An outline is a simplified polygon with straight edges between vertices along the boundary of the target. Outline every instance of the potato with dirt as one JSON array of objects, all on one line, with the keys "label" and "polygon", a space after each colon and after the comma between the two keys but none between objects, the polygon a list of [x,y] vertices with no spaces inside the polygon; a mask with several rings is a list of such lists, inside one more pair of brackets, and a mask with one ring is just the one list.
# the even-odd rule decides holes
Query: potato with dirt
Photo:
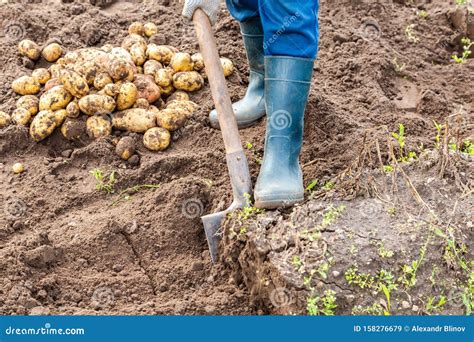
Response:
[{"label": "potato with dirt", "polygon": [[38,113],[39,109],[39,100],[36,96],[32,95],[24,95],[17,100],[16,104],[16,108],[23,108],[29,111],[32,116],[36,115]]},{"label": "potato with dirt", "polygon": [[220,61],[224,72],[224,76],[226,77],[230,76],[233,72],[234,71],[234,67],[233,63],[230,59],[226,58],[222,57],[224,58],[220,58]]},{"label": "potato with dirt", "polygon": [[66,118],[66,119],[62,125],[60,130],[62,135],[68,140],[71,141],[81,140],[85,136],[86,132],[86,122],[78,118]]},{"label": "potato with dirt", "polygon": [[170,131],[174,131],[180,129],[185,125],[187,118],[187,114],[184,110],[168,108],[165,108],[159,112],[156,116],[158,126],[166,129]]},{"label": "potato with dirt", "polygon": [[166,105],[166,109],[173,109],[175,110],[182,111],[187,114],[185,116],[189,117],[197,110],[198,106],[197,104],[189,100],[183,101],[174,100],[169,102]]},{"label": "potato with dirt", "polygon": [[41,86],[37,79],[31,76],[22,76],[12,82],[12,88],[15,93],[22,95],[34,95],[40,92]]},{"label": "potato with dirt", "polygon": [[85,78],[78,73],[74,71],[66,69],[62,69],[60,75],[59,79],[67,91],[74,96],[79,98],[85,96],[89,93],[89,86]]},{"label": "potato with dirt", "polygon": [[130,48],[130,54],[132,59],[135,64],[135,65],[140,66],[144,64],[147,59],[146,56],[146,48],[143,48],[140,44],[136,43]]},{"label": "potato with dirt", "polygon": [[185,91],[177,90],[179,91],[175,91],[172,95],[168,97],[166,102],[169,103],[173,101],[189,101],[189,95]]},{"label": "potato with dirt", "polygon": [[174,73],[172,69],[168,68],[164,68],[156,71],[155,76],[154,74],[156,85],[157,83],[160,87],[165,88],[171,86],[173,81],[173,77],[172,79]]},{"label": "potato with dirt", "polygon": [[138,98],[142,98],[147,99],[148,103],[152,103],[158,100],[161,95],[161,91],[159,86],[154,82],[154,77],[147,75],[136,75],[134,83],[138,91]]},{"label": "potato with dirt", "polygon": [[107,84],[110,84],[114,82],[108,73],[100,73],[96,75],[96,76],[93,84],[95,89],[100,90],[104,88]]},{"label": "potato with dirt", "polygon": [[127,31],[131,34],[135,34],[142,35],[144,34],[144,27],[143,23],[139,22],[132,22],[129,27]]},{"label": "potato with dirt", "polygon": [[9,126],[11,122],[11,118],[6,112],[0,111],[0,129]]},{"label": "potato with dirt", "polygon": [[67,110],[65,109],[59,109],[61,110],[54,111],[54,115],[55,119],[56,127],[60,127],[63,123],[65,120],[67,116]]},{"label": "potato with dirt", "polygon": [[187,72],[179,72],[173,75],[173,85],[175,89],[191,92],[199,90],[203,87],[204,83],[204,79],[198,72],[194,71]]},{"label": "potato with dirt", "polygon": [[149,102],[145,99],[144,98],[140,98],[139,100],[138,98],[133,107],[135,108],[139,108],[148,109],[150,106]]},{"label": "potato with dirt", "polygon": [[29,132],[31,137],[37,142],[44,140],[47,137],[52,134],[56,126],[56,118],[54,112],[51,110],[43,110],[36,115],[31,123]]},{"label": "potato with dirt", "polygon": [[112,125],[109,118],[105,115],[95,115],[88,118],[86,122],[86,131],[90,138],[95,139],[106,136],[110,135],[112,132]]},{"label": "potato with dirt", "polygon": [[40,98],[39,103],[39,110],[42,111],[50,109],[54,111],[65,108],[72,99],[72,96],[70,92],[66,90],[65,86],[59,85],[61,86],[56,86],[51,89],[43,94]]},{"label": "potato with dirt", "polygon": [[63,52],[62,47],[57,43],[52,43],[43,48],[41,54],[44,59],[49,62],[56,62],[61,56]]},{"label": "potato with dirt", "polygon": [[86,61],[82,63],[77,63],[70,68],[85,79],[88,85],[93,86],[94,82],[96,76],[100,71],[96,64],[92,61]]},{"label": "potato with dirt", "polygon": [[44,86],[44,90],[47,91],[51,89],[56,86],[61,85],[63,85],[62,84],[58,78],[53,78],[46,82],[46,84]]},{"label": "potato with dirt", "polygon": [[37,69],[35,69],[32,73],[32,77],[36,78],[41,85],[43,85],[47,83],[51,78],[51,75],[47,68],[39,68]]},{"label": "potato with dirt", "polygon": [[138,98],[138,91],[137,87],[134,83],[130,82],[125,82],[120,86],[116,101],[117,106],[117,110],[124,110],[132,107],[135,103]]},{"label": "potato with dirt", "polygon": [[116,106],[115,100],[111,97],[107,95],[97,94],[91,94],[79,99],[78,104],[81,111],[89,116],[101,114],[109,114],[113,112]]},{"label": "potato with dirt", "polygon": [[34,61],[38,60],[41,54],[41,48],[34,42],[28,39],[27,39],[20,41],[18,45],[18,49],[19,53],[23,56],[25,56]]},{"label": "potato with dirt", "polygon": [[174,54],[170,62],[170,66],[175,72],[188,71],[192,71],[194,68],[193,62],[190,54],[181,52],[177,52],[179,53]]},{"label": "potato with dirt", "polygon": [[194,70],[196,71],[200,71],[204,69],[204,61],[201,53],[196,53],[191,56],[192,63],[193,61]]},{"label": "potato with dirt", "polygon": [[72,100],[66,107],[67,117],[71,118],[75,118],[79,117],[80,113],[81,113],[77,100]]},{"label": "potato with dirt", "polygon": [[11,118],[13,122],[17,125],[24,126],[28,125],[30,121],[32,116],[29,111],[23,108],[18,108],[13,111]]},{"label": "potato with dirt", "polygon": [[137,133],[145,133],[149,129],[156,126],[156,116],[154,112],[140,108],[132,108],[120,112],[114,113],[112,123],[114,127],[120,130],[124,130]]},{"label": "potato with dirt", "polygon": [[158,29],[157,25],[151,22],[146,22],[148,23],[145,23],[143,32],[145,35],[145,36],[149,38],[158,33]]},{"label": "potato with dirt", "polygon": [[[125,37],[121,45],[122,48],[128,51],[130,51],[133,45],[137,44],[143,48],[146,52],[147,44],[147,43],[145,39],[141,36],[137,34],[130,34],[129,36]],[[111,53],[113,47],[110,50]]]},{"label": "potato with dirt", "polygon": [[171,137],[170,133],[167,129],[160,127],[155,127],[146,131],[143,137],[144,146],[148,149],[152,151],[163,151],[169,146],[171,141]]},{"label": "potato with dirt", "polygon": [[148,59],[152,59],[164,64],[168,65],[171,61],[175,53],[170,47],[161,45],[149,44],[147,48],[146,52]]},{"label": "potato with dirt", "polygon": [[155,60],[149,60],[145,62],[143,66],[143,74],[148,75],[155,77],[155,76],[160,69],[163,69],[163,65],[159,62]]},{"label": "potato with dirt", "polygon": [[20,174],[24,172],[25,170],[25,168],[23,164],[21,163],[16,163],[12,165],[12,172],[16,174]]},{"label": "potato with dirt", "polygon": [[[113,98],[115,98],[119,95],[120,89],[121,86],[117,83],[112,83],[108,84],[102,89],[97,93],[107,95]],[[132,82],[127,82],[130,83]]]},{"label": "potato with dirt", "polygon": [[133,80],[134,76],[134,71],[129,61],[123,58],[114,57],[110,59],[108,67],[108,72],[111,77],[116,81],[125,80],[123,79],[129,80]]},{"label": "potato with dirt", "polygon": [[128,136],[121,138],[118,142],[115,151],[120,158],[124,160],[128,160],[135,152],[136,151],[134,138]]}]

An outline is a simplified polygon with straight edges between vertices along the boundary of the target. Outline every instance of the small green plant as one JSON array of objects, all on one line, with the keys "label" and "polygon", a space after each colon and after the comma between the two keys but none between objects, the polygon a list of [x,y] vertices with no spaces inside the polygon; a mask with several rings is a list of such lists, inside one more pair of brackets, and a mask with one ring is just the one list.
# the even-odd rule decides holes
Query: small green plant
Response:
[{"label": "small green plant", "polygon": [[436,144],[436,148],[439,149],[440,147],[441,136],[441,132],[442,130],[445,126],[441,124],[438,124],[434,119],[433,122],[435,126],[437,133],[436,137],[435,138]]},{"label": "small green plant", "polygon": [[116,175],[116,171],[112,171],[110,174],[106,175],[104,173],[101,169],[95,169],[90,171],[90,174],[95,178],[96,182],[96,189],[100,191],[104,191],[107,194],[113,194],[115,191]]},{"label": "small green plant", "polygon": [[379,316],[384,315],[385,310],[384,309],[379,303],[375,303],[370,306],[366,306],[356,305],[352,310],[352,314],[355,315],[362,315]]},{"label": "small green plant", "polygon": [[405,35],[408,41],[414,44],[418,43],[420,40],[417,36],[417,35],[414,29],[416,25],[414,24],[409,24],[405,29]]},{"label": "small green plant", "polygon": [[360,273],[357,266],[351,266],[345,273],[345,278],[347,282],[351,285],[353,284],[361,288],[362,289],[368,288],[372,288],[373,287],[375,282],[375,278],[371,275],[366,273]]},{"label": "small green plant", "polygon": [[390,173],[394,171],[394,167],[391,165],[384,165],[383,167],[383,171],[386,173]]},{"label": "small green plant", "polygon": [[461,64],[465,63],[471,54],[471,48],[474,44],[469,38],[465,37],[461,39],[461,43],[463,47],[463,51],[461,57],[456,54],[452,55],[452,58],[455,63]]},{"label": "small green plant", "polygon": [[258,165],[261,165],[263,160],[262,159],[261,155],[257,152],[253,144],[249,142],[248,141],[245,145],[246,149],[250,151],[252,154],[252,156],[255,161]]},{"label": "small green plant", "polygon": [[392,132],[392,137],[396,139],[398,143],[399,147],[399,155],[398,161],[403,162],[408,162],[416,158],[417,156],[415,152],[411,151],[408,152],[408,154],[405,154],[405,147],[406,143],[405,136],[405,127],[403,124],[399,124],[399,131],[397,132]]},{"label": "small green plant", "polygon": [[328,191],[334,188],[335,184],[335,183],[331,181],[327,181],[322,188],[323,190]]},{"label": "small green plant", "polygon": [[425,19],[428,18],[429,14],[428,12],[424,10],[419,10],[421,11],[418,11],[417,15],[421,18]]},{"label": "small green plant", "polygon": [[294,269],[299,271],[303,265],[303,263],[299,255],[294,255],[292,259],[292,265],[296,268]]},{"label": "small green plant", "polygon": [[402,284],[406,289],[408,289],[416,285],[417,281],[417,272],[425,257],[427,248],[430,240],[429,237],[427,241],[420,249],[420,254],[418,259],[413,261],[409,264],[402,265],[402,275],[398,278],[398,282]]},{"label": "small green plant", "polygon": [[381,258],[390,258],[394,256],[394,252],[386,249],[383,243],[381,243],[379,244],[378,253]]},{"label": "small green plant", "polygon": [[324,212],[323,219],[321,224],[321,228],[325,228],[333,223],[341,216],[344,211],[346,207],[345,205],[341,205],[336,208],[331,205],[325,213]]},{"label": "small green plant", "polygon": [[245,192],[244,197],[246,201],[246,204],[242,210],[243,211],[240,211],[238,215],[238,219],[245,221],[252,217],[252,216],[257,215],[263,212],[264,211],[253,206],[253,205],[250,194],[246,193]]},{"label": "small green plant", "polygon": [[308,192],[310,192],[315,188],[319,181],[317,180],[319,179],[314,179],[306,188],[305,190]]},{"label": "small green plant", "polygon": [[332,290],[327,290],[324,292],[324,296],[320,297],[309,296],[307,299],[307,309],[308,315],[313,316],[318,315],[333,316],[337,307],[336,300],[336,292]]},{"label": "small green plant", "polygon": [[112,206],[114,206],[119,203],[125,201],[127,201],[131,199],[133,195],[145,189],[155,189],[160,187],[160,185],[158,184],[140,184],[142,185],[137,185],[120,191],[117,195],[117,199],[112,202]]},{"label": "small green plant", "polygon": [[467,0],[456,0],[456,4],[459,6],[465,5],[467,4]]},{"label": "small green plant", "polygon": [[432,296],[428,297],[428,300],[425,306],[425,311],[429,314],[434,313],[432,312],[437,312],[442,309],[442,307],[446,304],[447,300],[445,296],[443,295],[442,295],[438,297],[434,296]]}]

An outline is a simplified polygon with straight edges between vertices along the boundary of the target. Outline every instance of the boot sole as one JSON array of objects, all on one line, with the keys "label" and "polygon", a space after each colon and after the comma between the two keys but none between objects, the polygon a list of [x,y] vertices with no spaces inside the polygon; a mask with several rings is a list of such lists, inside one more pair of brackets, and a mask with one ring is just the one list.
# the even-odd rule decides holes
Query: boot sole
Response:
[{"label": "boot sole", "polygon": [[[304,199],[304,195],[300,195],[302,196],[287,196],[283,198],[279,199],[255,199],[255,207],[259,209],[272,209],[285,208],[293,206],[298,203],[302,202]],[[292,197],[291,201],[287,198]]]},{"label": "boot sole", "polygon": [[[242,129],[250,127],[258,123],[265,115],[255,120],[242,122],[237,122],[238,126],[238,129]],[[220,126],[218,122],[215,124],[214,125],[211,121],[211,127],[212,127],[216,129],[220,129]]]}]

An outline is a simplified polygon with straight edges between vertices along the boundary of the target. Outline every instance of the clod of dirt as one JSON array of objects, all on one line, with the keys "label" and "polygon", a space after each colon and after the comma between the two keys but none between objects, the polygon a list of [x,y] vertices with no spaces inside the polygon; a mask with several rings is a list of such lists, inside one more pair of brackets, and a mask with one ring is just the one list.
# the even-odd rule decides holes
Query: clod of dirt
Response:
[{"label": "clod of dirt", "polygon": [[86,44],[90,46],[92,46],[96,44],[100,41],[102,37],[102,33],[101,32],[95,25],[95,23],[91,22],[87,22],[81,26],[80,30],[80,34],[82,41]]},{"label": "clod of dirt", "polygon": [[59,251],[53,247],[48,245],[44,245],[28,251],[24,254],[25,262],[29,265],[33,267],[40,268],[45,267],[57,261],[59,255]]}]

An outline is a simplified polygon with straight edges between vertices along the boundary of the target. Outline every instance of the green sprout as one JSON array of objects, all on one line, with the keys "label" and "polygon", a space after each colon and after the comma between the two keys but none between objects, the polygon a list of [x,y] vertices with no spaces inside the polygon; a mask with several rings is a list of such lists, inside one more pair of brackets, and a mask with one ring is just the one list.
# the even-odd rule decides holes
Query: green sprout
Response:
[{"label": "green sprout", "polygon": [[[108,194],[113,194],[115,191],[116,175],[116,171],[112,171],[107,177],[102,170],[98,169],[90,170],[90,174],[95,178],[96,182],[96,189],[100,191],[103,191]],[[107,178],[107,181],[104,180]]]},{"label": "green sprout", "polygon": [[474,44],[469,38],[465,37],[461,39],[461,43],[463,47],[463,51],[461,56],[460,57],[456,54],[452,55],[452,58],[454,62],[458,64],[462,64],[465,63],[471,54],[471,48]]}]

